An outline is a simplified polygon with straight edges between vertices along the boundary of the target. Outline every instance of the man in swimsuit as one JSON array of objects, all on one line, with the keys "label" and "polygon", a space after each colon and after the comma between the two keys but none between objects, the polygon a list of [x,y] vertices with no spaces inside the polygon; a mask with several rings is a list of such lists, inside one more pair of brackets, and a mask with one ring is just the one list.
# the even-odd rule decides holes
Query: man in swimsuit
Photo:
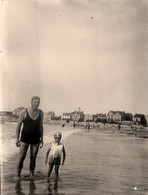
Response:
[{"label": "man in swimsuit", "polygon": [[[21,112],[19,117],[18,122],[16,129],[16,146],[19,147],[20,147],[19,156],[19,160],[17,166],[17,177],[20,177],[21,172],[23,167],[23,163],[25,159],[29,145],[30,147],[30,177],[33,177],[36,163],[36,158],[38,153],[39,147],[40,145],[40,149],[43,145],[43,114],[42,110],[38,109],[40,102],[40,98],[37,96],[33,96],[31,100],[31,107],[27,108]],[[21,127],[23,123],[23,127],[21,132]]]}]

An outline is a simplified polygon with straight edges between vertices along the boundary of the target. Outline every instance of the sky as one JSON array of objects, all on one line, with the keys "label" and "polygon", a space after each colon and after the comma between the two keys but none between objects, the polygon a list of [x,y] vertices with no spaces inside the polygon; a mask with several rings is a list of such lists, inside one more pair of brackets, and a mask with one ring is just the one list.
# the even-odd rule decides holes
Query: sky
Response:
[{"label": "sky", "polygon": [[44,112],[53,111],[58,115],[64,112],[71,112],[79,108],[88,114],[107,113],[111,110],[117,111],[118,110],[133,113],[139,113],[148,114],[148,54],[148,0],[63,0],[2,0],[2,31],[1,35],[2,39],[1,44],[1,76],[0,80],[1,84],[1,110],[11,111],[21,106],[26,107],[30,106],[31,96],[38,95],[41,99],[40,107]]}]

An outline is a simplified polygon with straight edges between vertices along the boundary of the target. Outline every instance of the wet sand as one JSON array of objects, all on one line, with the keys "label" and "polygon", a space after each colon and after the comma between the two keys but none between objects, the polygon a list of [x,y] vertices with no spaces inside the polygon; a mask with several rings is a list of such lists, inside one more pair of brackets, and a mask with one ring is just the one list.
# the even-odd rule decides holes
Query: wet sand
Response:
[{"label": "wet sand", "polygon": [[31,180],[28,175],[29,159],[29,154],[27,155],[22,173],[22,178],[16,182],[15,178],[15,170],[17,159],[17,155],[13,156],[7,163],[2,165],[2,194],[15,194],[19,195],[28,194],[33,194],[37,195],[42,194],[69,195],[73,194],[82,195],[82,194],[87,195],[93,194],[94,195],[102,194],[123,195],[131,195],[133,194],[144,195],[148,194],[148,139],[137,137],[133,135],[128,135],[117,132],[93,130],[83,130],[68,137],[62,141],[65,146],[67,155],[65,165],[60,167],[60,178],[56,179],[53,171],[50,181],[46,180],[48,166],[44,164],[45,154],[49,144],[45,144],[43,148],[39,152],[37,159],[35,178]]}]

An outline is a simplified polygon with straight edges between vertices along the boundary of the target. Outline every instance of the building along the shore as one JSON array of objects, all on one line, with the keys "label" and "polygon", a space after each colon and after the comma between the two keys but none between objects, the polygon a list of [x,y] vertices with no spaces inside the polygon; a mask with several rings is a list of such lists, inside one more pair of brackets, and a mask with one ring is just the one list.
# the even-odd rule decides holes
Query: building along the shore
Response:
[{"label": "building along the shore", "polygon": [[96,117],[97,119],[97,116],[93,114],[84,114],[84,121],[87,122],[94,122],[95,120]]},{"label": "building along the shore", "polygon": [[70,121],[72,118],[72,114],[70,113],[63,113],[61,117],[61,120]]},{"label": "building along the shore", "polygon": [[9,121],[10,120],[12,116],[12,112],[8,111],[0,111],[0,121]]},{"label": "building along the shore", "polygon": [[100,113],[95,115],[97,116],[97,121],[94,122],[101,122],[106,123],[107,122],[107,118],[106,114]]},{"label": "building along the shore", "polygon": [[52,120],[54,119],[55,115],[54,111],[49,111],[48,113],[44,113],[43,121],[46,123],[48,123]]},{"label": "building along the shore", "polygon": [[107,122],[110,123],[121,123],[123,121],[132,121],[133,117],[134,116],[130,113],[126,113],[123,111],[109,111],[107,115]]},{"label": "building along the shore", "polygon": [[81,122],[79,121],[84,121],[84,115],[83,111],[75,111],[71,113],[72,119],[74,121]]},{"label": "building along the shore", "polygon": [[115,114],[114,122],[116,123],[120,123],[125,120],[125,112],[121,111],[117,111]]},{"label": "building along the shore", "polygon": [[148,124],[148,115],[146,113],[145,118],[147,122],[147,126]]},{"label": "building along the shore", "polygon": [[138,114],[136,113],[133,118],[133,122],[138,125],[140,125],[147,126],[147,122],[145,117],[146,116],[142,114]]},{"label": "building along the shore", "polygon": [[133,120],[133,116],[132,113],[125,113],[125,121],[132,121]]}]

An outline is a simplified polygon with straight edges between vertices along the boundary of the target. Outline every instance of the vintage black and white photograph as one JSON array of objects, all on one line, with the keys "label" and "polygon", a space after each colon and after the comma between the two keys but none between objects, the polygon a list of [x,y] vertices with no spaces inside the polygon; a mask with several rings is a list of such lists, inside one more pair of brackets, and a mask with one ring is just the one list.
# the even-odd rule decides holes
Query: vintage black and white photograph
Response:
[{"label": "vintage black and white photograph", "polygon": [[0,72],[0,166],[1,184],[0,189],[2,195],[148,195],[148,63],[148,0],[1,0],[0,6],[1,12],[1,34],[0,57],[1,61]]}]

